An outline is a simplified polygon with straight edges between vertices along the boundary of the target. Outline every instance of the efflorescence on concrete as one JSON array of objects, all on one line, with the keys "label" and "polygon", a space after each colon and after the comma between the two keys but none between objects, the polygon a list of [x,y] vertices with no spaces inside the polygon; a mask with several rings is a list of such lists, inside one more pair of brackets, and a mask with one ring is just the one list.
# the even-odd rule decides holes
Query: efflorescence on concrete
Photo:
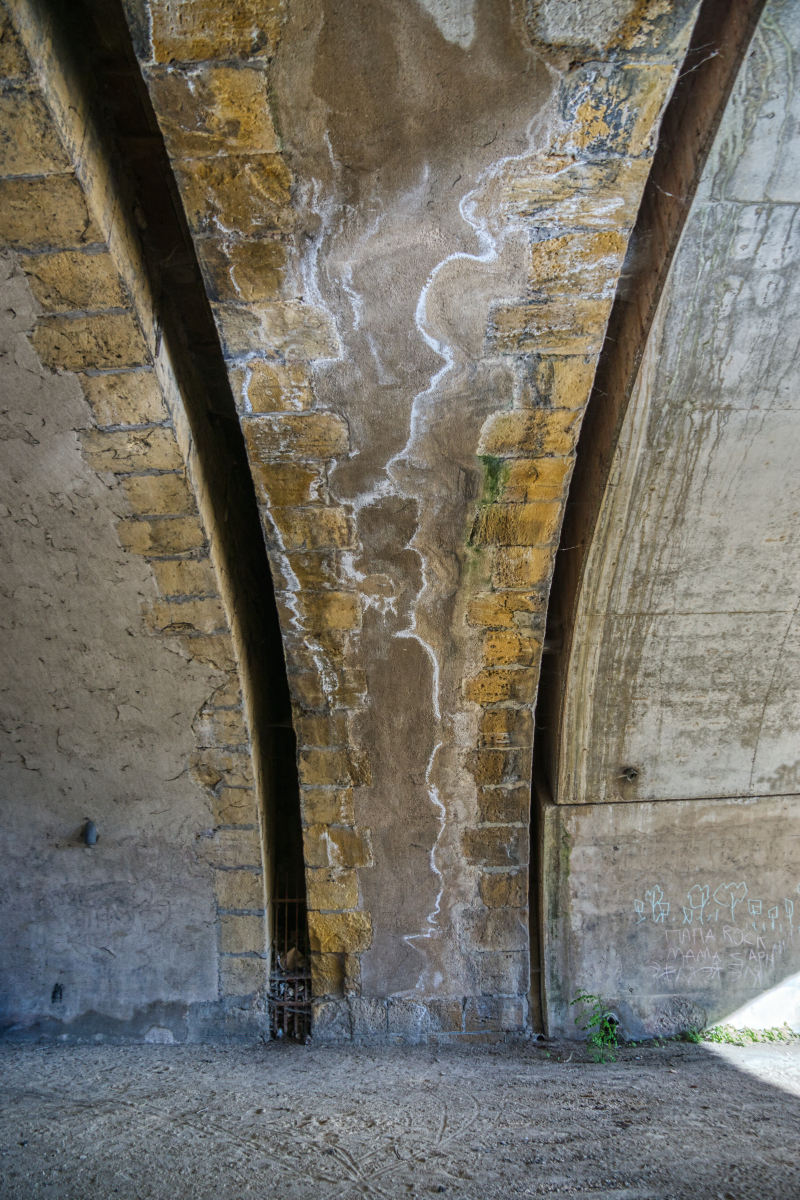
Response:
[{"label": "efflorescence on concrete", "polygon": [[[192,688],[207,687],[192,721],[194,749],[173,763],[176,803],[183,805],[175,874],[156,905],[173,905],[176,923],[156,922],[169,944],[143,942],[130,952],[149,963],[156,953],[163,978],[140,985],[124,983],[130,964],[118,968],[116,992],[103,1007],[109,983],[85,981],[83,1010],[67,1005],[76,1035],[140,1039],[147,1034],[147,1011],[156,1010],[157,1040],[256,1032],[262,1019],[267,950],[262,807],[257,800],[258,772],[243,694],[234,606],[220,565],[206,485],[139,248],[134,221],[81,101],[58,71],[57,53],[32,6],[14,4],[2,11],[0,106],[7,135],[0,149],[0,236],[27,280],[38,314],[28,340],[43,369],[80,384],[87,412],[78,431],[84,461],[118,504],[117,536],[122,550],[142,558],[151,572],[141,590],[143,623],[131,613],[131,638],[157,637],[162,648],[136,654],[174,673],[176,657],[192,667]],[[27,994],[20,1009],[3,1014],[20,1026],[71,1031],[71,1024],[57,1024],[64,1013]],[[120,906],[120,881],[96,883],[92,910]],[[132,884],[146,891],[148,851],[137,846],[128,872],[121,861],[112,870],[139,874]],[[111,839],[108,797],[91,800],[102,833],[96,859]],[[166,811],[172,801],[170,780],[157,779],[149,802]],[[156,833],[151,853],[157,888],[167,852]],[[163,759],[162,741],[175,735],[168,729],[149,729],[150,752]],[[197,977],[176,986],[174,962],[189,958]],[[93,769],[76,757],[66,769],[71,786],[80,786],[81,772]],[[210,908],[200,923],[181,929],[183,910]],[[153,929],[147,898],[130,899],[142,909],[144,926]],[[58,971],[60,950],[53,932],[47,958]],[[40,964],[23,956],[21,975],[35,975]],[[162,704],[143,681],[145,704]],[[116,914],[103,936],[114,938]]]},{"label": "efflorescence on concrete", "polygon": [[298,739],[318,1036],[493,1037],[526,1030],[530,979],[527,882],[532,731],[545,608],[575,445],[620,268],[655,144],[659,121],[690,36],[698,4],[595,5],[584,29],[561,28],[555,6],[464,5],[459,20],[407,4],[243,3],[234,7],[154,1],[130,8],[131,28],[201,259],[240,412],[278,594]]}]

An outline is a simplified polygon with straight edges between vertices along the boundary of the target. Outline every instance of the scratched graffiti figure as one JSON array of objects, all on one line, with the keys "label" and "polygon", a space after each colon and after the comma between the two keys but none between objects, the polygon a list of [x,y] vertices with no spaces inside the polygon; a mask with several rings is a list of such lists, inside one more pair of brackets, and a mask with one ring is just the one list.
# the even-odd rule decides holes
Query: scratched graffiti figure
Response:
[{"label": "scratched graffiti figure", "polygon": [[734,924],[736,920],[736,908],[743,903],[747,895],[747,884],[742,882],[737,884],[733,883],[720,884],[716,889],[713,895],[714,902],[722,909],[729,909],[731,913],[731,920]]},{"label": "scratched graffiti figure", "polygon": [[664,893],[660,887],[656,886],[652,889],[648,890],[645,894],[645,900],[649,901],[651,905],[654,923],[664,923],[669,913],[670,907],[669,901],[665,903],[663,899]]},{"label": "scratched graffiti figure", "polygon": [[688,891],[689,908],[683,906],[684,924],[691,924],[694,919],[699,924],[703,924],[703,913],[709,899],[710,887],[706,885],[695,885]]}]

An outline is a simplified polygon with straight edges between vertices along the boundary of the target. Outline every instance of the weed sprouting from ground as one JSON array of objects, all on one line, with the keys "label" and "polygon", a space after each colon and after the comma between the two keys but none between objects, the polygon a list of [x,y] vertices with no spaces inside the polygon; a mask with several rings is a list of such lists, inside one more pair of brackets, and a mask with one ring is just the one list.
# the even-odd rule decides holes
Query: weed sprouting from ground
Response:
[{"label": "weed sprouting from ground", "polygon": [[584,1021],[580,1028],[587,1033],[587,1043],[591,1059],[596,1062],[616,1062],[619,1044],[618,1035],[618,1023],[602,998],[594,994],[579,990],[570,1005],[580,1004],[584,1009],[575,1019],[576,1025]]}]

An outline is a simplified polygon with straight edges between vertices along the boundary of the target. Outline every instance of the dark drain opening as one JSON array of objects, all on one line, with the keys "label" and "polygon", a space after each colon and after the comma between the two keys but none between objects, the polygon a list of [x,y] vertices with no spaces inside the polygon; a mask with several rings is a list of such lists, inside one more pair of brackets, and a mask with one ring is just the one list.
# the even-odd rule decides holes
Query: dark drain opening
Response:
[{"label": "dark drain opening", "polygon": [[272,903],[273,951],[269,990],[270,1033],[272,1038],[290,1038],[304,1042],[311,1034],[311,983],[306,906],[304,891],[293,873],[279,870],[276,874],[275,890]]},{"label": "dark drain opening", "polygon": [[305,1041],[311,1036],[311,978],[302,831],[297,801],[298,783],[295,762],[296,739],[292,728],[284,727],[274,729],[276,745],[276,802],[272,832],[274,859],[270,917],[272,951],[268,999],[271,1038]]}]

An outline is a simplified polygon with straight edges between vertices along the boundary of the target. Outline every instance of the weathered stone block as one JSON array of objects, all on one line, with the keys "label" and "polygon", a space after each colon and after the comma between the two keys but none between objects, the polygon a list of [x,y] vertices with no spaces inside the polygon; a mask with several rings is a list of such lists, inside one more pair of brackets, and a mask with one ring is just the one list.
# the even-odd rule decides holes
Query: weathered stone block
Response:
[{"label": "weathered stone block", "polygon": [[117,314],[101,314],[84,317],[46,317],[41,319],[30,338],[31,343],[43,365],[51,369],[74,370],[133,367],[147,363],[149,358],[144,339],[135,318],[129,313]]},{"label": "weathered stone block", "polygon": [[314,397],[307,368],[301,364],[286,365],[262,360],[253,360],[244,367],[237,368],[230,374],[241,412],[269,413],[307,410],[313,403]]},{"label": "weathered stone block", "polygon": [[198,746],[213,747],[222,747],[247,745],[249,741],[248,731],[242,712],[238,710],[207,710],[198,715],[192,726]]},{"label": "weathered stone block", "polygon": [[209,636],[200,635],[182,638],[181,641],[184,653],[200,662],[209,663],[220,671],[228,673],[236,671],[236,660],[230,635],[220,633]]},{"label": "weathered stone block", "polygon": [[462,848],[467,861],[475,865],[502,867],[526,866],[528,862],[528,829],[514,826],[489,826],[480,828],[465,830],[462,836]]},{"label": "weathered stone block", "polygon": [[[249,752],[225,749],[203,748],[193,758],[192,774],[202,786],[213,788],[221,782],[230,787],[253,786],[253,768]],[[260,851],[258,861],[260,866]]]},{"label": "weathered stone block", "polygon": [[167,428],[157,427],[143,430],[111,431],[90,430],[81,437],[85,457],[93,470],[120,473],[132,473],[150,470],[165,471],[181,471],[184,465],[173,431]]},{"label": "weathered stone block", "polygon": [[160,592],[166,597],[197,595],[205,595],[216,593],[216,581],[212,565],[207,557],[196,559],[154,560],[152,565]]},{"label": "weathered stone block", "polygon": [[312,951],[319,953],[351,953],[362,952],[369,948],[372,938],[372,928],[369,914],[362,912],[331,913],[309,912],[308,917],[310,946]]},{"label": "weathered stone block", "polygon": [[287,360],[310,360],[336,358],[339,353],[339,345],[334,322],[326,311],[299,301],[277,302],[243,306],[215,304],[213,308],[226,356],[232,358],[254,352],[279,354]]},{"label": "weathered stone block", "polygon": [[[151,97],[171,157],[181,159],[235,153],[276,153],[278,145],[269,109],[266,73],[261,65],[204,65],[150,69],[147,74]],[[216,26],[225,18],[218,8],[213,19]]]},{"label": "weathered stone block", "polygon": [[481,704],[490,704],[509,701],[525,704],[534,703],[538,673],[534,668],[499,668],[484,670],[474,677],[463,681],[463,694],[465,699]]},{"label": "weathered stone block", "polygon": [[468,763],[476,782],[481,785],[493,785],[518,778],[517,759],[519,751],[512,749],[483,749],[472,751],[468,754]]},{"label": "weathered stone block", "polygon": [[300,751],[298,764],[301,785],[346,785],[353,782],[352,764],[348,751],[341,749],[314,749]]},{"label": "weathered stone block", "polygon": [[281,564],[278,568],[282,575],[281,567],[287,567],[299,584],[301,592],[309,593],[314,591],[338,588],[341,583],[340,556],[336,549],[328,548],[321,551],[295,551],[272,557],[280,557]]},{"label": "weathered stone block", "polygon": [[250,910],[263,915],[265,904],[263,875],[257,871],[220,870],[215,873],[215,893],[218,909]]},{"label": "weathered stone block", "polygon": [[212,633],[218,630],[227,629],[227,620],[221,601],[217,596],[206,598],[193,598],[180,602],[165,600],[157,600],[146,613],[147,626],[155,632],[166,633],[189,633],[193,632]]},{"label": "weathered stone block", "polygon": [[484,640],[484,661],[487,666],[500,666],[515,665],[524,666],[539,665],[542,645],[541,639],[524,632],[518,632],[514,630],[498,630],[487,633]]},{"label": "weathered stone block", "polygon": [[527,994],[530,984],[529,953],[524,951],[510,952],[500,952],[488,951],[478,955],[480,971],[480,986],[483,994],[497,996],[501,995],[520,996]]},{"label": "weathered stone block", "polygon": [[479,885],[480,897],[486,906],[492,908],[523,908],[528,906],[528,872],[524,870],[508,872],[483,873],[480,878]]},{"label": "weathered stone block", "polygon": [[[345,668],[337,673],[336,690],[334,706],[349,709],[358,708],[364,703],[368,689],[366,673],[362,668]],[[362,760],[356,782],[361,783],[370,783],[368,765]]]},{"label": "weathered stone block", "polygon": [[0,180],[0,241],[13,248],[60,247],[72,247],[99,243],[104,239],[89,215],[83,193],[74,175],[50,176],[46,181],[25,179]]},{"label": "weathered stone block", "polygon": [[251,456],[250,467],[259,501],[278,508],[298,506],[320,502],[324,499],[325,479],[323,467],[313,464],[282,462],[260,462]]},{"label": "weathered stone block", "polygon": [[495,555],[492,583],[498,589],[525,589],[548,584],[551,576],[556,550],[555,545],[548,548],[509,547],[498,548]]},{"label": "weathered stone block", "polygon": [[567,124],[566,131],[555,147],[558,152],[583,157],[629,156],[635,159],[651,153],[658,128],[658,118],[674,78],[674,68],[669,64],[647,65],[636,63],[624,62],[610,69],[606,65],[589,64],[570,73],[561,104],[563,118]]},{"label": "weathered stone block", "polygon": [[[314,998],[331,997],[340,997],[343,993],[344,974],[344,956],[340,954],[325,954],[311,953],[310,959],[312,986],[312,994]],[[320,1039],[320,1031],[317,1025],[317,1015],[320,1011],[318,1006],[314,1006],[314,1037]],[[348,1038],[350,1030],[349,1014],[346,1021]]]},{"label": "weathered stone block", "polygon": [[480,509],[474,523],[471,537],[473,542],[491,544],[533,546],[547,544],[557,536],[561,524],[562,506],[557,503],[502,503],[487,505]]},{"label": "weathered stone block", "polygon": [[0,127],[4,131],[0,143],[0,176],[46,175],[53,173],[69,173],[71,167],[44,102],[37,92],[22,84],[0,92]]},{"label": "weathered stone block", "polygon": [[258,823],[257,803],[254,791],[249,788],[222,788],[218,796],[213,797],[212,804],[212,810],[215,821],[218,825],[253,825]]},{"label": "weathered stone block", "polygon": [[291,228],[294,218],[290,205],[290,174],[281,157],[273,153],[249,156],[234,155],[217,158],[200,158],[175,164],[175,171],[190,226],[197,235],[214,235],[222,231],[233,231],[243,238],[250,238],[269,231]]},{"label": "weathered stone block", "polygon": [[491,823],[526,823],[530,818],[530,786],[526,783],[516,787],[483,786],[478,788],[478,812],[480,821]]},{"label": "weathered stone block", "polygon": [[259,872],[262,868],[262,852],[259,832],[257,829],[225,828],[214,830],[212,835],[198,838],[197,847],[198,856],[214,867],[232,869],[250,869]]},{"label": "weathered stone block", "polygon": [[123,480],[123,489],[134,514],[143,516],[162,515],[181,515],[194,514],[196,511],[194,499],[189,489],[185,475],[181,473],[166,473],[157,475],[128,475]]},{"label": "weathered stone block", "polygon": [[529,304],[500,305],[491,310],[488,339],[494,352],[524,353],[531,351],[555,354],[595,354],[600,352],[613,297],[590,299],[575,297],[557,297]]},{"label": "weathered stone block", "polygon": [[264,237],[244,242],[206,237],[196,239],[197,251],[209,298],[216,302],[240,301],[247,302],[280,299],[286,272],[286,247],[279,239]]},{"label": "weathered stone block", "polygon": [[505,592],[480,593],[471,599],[467,611],[467,621],[469,625],[486,628],[512,628],[516,626],[527,628],[536,622],[544,611],[545,604],[544,597],[539,593],[525,593],[509,594]]},{"label": "weathered stone block", "polygon": [[532,167],[526,165],[521,172],[513,172],[505,187],[505,205],[511,214],[523,216],[541,230],[549,230],[555,234],[578,227],[594,229],[628,230],[633,226],[650,166],[649,159],[616,158],[600,162],[581,161],[567,155],[549,155],[542,158]]},{"label": "weathered stone block", "polygon": [[166,420],[169,414],[155,375],[152,371],[135,371],[92,376],[80,375],[81,386],[93,412],[97,424],[101,426],[157,424]]},{"label": "weathered stone block", "polygon": [[247,417],[242,422],[251,459],[257,461],[273,458],[308,458],[328,459],[346,454],[349,448],[349,433],[347,424],[338,414],[330,412],[312,412],[300,414],[296,413]]},{"label": "weathered stone block", "polygon": [[297,735],[298,743],[301,747],[328,747],[346,744],[348,739],[347,730],[347,718],[345,712],[338,712],[331,714],[320,714],[300,716],[295,719],[294,724]]},{"label": "weathered stone block", "polygon": [[461,1032],[463,1025],[463,1005],[461,999],[447,999],[437,1000],[427,1000],[428,1019],[430,1030],[437,1032]]},{"label": "weathered stone block", "polygon": [[537,459],[514,459],[509,461],[503,487],[502,499],[508,503],[521,504],[527,502],[539,502],[553,500],[561,500],[564,494],[566,480],[571,472],[574,461],[573,457],[559,458],[542,457]]},{"label": "weathered stone block", "polygon": [[541,355],[536,356],[530,378],[530,389],[522,394],[522,406],[562,409],[582,410],[588,402],[596,370],[597,359],[595,355],[586,356]]},{"label": "weathered stone block", "polygon": [[361,956],[357,953],[348,953],[344,955],[344,991],[346,996],[350,996],[359,995],[361,990]]},{"label": "weathered stone block", "polygon": [[34,296],[45,312],[53,313],[80,310],[96,310],[126,307],[128,302],[110,255],[106,252],[94,253],[75,251],[61,251],[56,253],[22,256],[20,261]]},{"label": "weathered stone block", "polygon": [[356,872],[352,870],[338,870],[326,868],[309,868],[306,872],[307,905],[309,910],[339,910],[354,909],[358,903],[358,884]]},{"label": "weathered stone block", "polygon": [[385,1036],[388,1031],[387,1001],[378,999],[354,997],[349,1000],[353,1030],[353,1038],[357,1041],[369,1041],[376,1037],[381,1038]]},{"label": "weathered stone block", "polygon": [[219,941],[221,953],[240,954],[249,953],[264,954],[266,949],[266,933],[264,917],[255,915],[220,915],[219,920],[220,937]]},{"label": "weathered stone block", "polygon": [[530,251],[530,277],[532,286],[537,290],[550,294],[569,294],[577,296],[613,295],[621,266],[627,247],[627,235],[619,230],[581,231],[533,242]]},{"label": "weathered stone block", "polygon": [[352,1022],[349,1007],[346,1003],[338,999],[327,999],[319,1001],[315,1001],[312,1006],[312,1018],[315,1041],[333,1045],[347,1043],[352,1041]]},{"label": "weathered stone block", "polygon": [[339,826],[312,825],[305,828],[303,832],[306,868],[317,867],[342,869],[372,865],[372,851],[368,831]]},{"label": "weathered stone block", "polygon": [[473,944],[483,950],[496,951],[516,951],[528,949],[530,940],[526,910],[522,908],[513,909],[491,908],[484,911],[477,910],[470,913],[467,923]]},{"label": "weathered stone block", "polygon": [[249,996],[265,990],[267,983],[267,962],[257,957],[242,957],[222,956],[220,960],[220,985],[223,996]]},{"label": "weathered stone block", "polygon": [[217,0],[190,0],[177,3],[173,0],[152,0],[149,6],[151,25],[151,44],[155,61],[161,63],[199,61],[209,59],[225,59],[248,58],[270,53],[274,50],[279,36],[282,11],[280,0],[230,0],[222,10]]},{"label": "weathered stone block", "polygon": [[117,523],[117,534],[122,548],[141,555],[176,554],[205,548],[205,535],[198,517],[183,517],[181,518],[166,518],[151,521],[143,520],[124,520]]},{"label": "weathered stone block", "polygon": [[488,419],[482,432],[480,450],[482,454],[513,458],[527,458],[549,455],[562,457],[572,453],[580,428],[579,415],[573,411],[534,409],[521,409],[497,413]]},{"label": "weathered stone block", "polygon": [[304,624],[309,633],[320,633],[327,630],[335,629],[350,630],[359,628],[361,623],[360,598],[356,592],[328,591],[305,595],[302,600]]},{"label": "weathered stone block", "polygon": [[482,745],[500,747],[508,745],[520,746],[529,749],[533,743],[533,715],[528,708],[504,708],[484,710],[480,719],[480,741]]},{"label": "weathered stone block", "polygon": [[515,1032],[525,1029],[525,1007],[522,1000],[503,997],[482,996],[468,999],[465,1007],[464,1018],[464,1028],[466,1032],[494,1031]]},{"label": "weathered stone block", "polygon": [[238,672],[233,670],[228,675],[214,690],[208,701],[220,707],[227,706],[241,707],[243,700]]},{"label": "weathered stone block", "polygon": [[317,710],[325,708],[327,704],[327,698],[323,690],[320,677],[317,672],[305,671],[288,671],[288,681],[293,702],[304,710]]},{"label": "weathered stone block", "polygon": [[[313,507],[304,509],[272,509],[266,518],[267,536],[275,540],[274,528],[280,541],[280,548],[287,551],[298,550],[343,549],[352,548],[355,543],[355,525],[352,517],[341,508],[325,507]],[[308,566],[320,565],[309,559]]]},{"label": "weathered stone block", "polygon": [[424,1043],[427,1039],[427,1034],[431,1024],[428,1010],[425,1004],[408,1000],[390,998],[387,1003],[388,1032],[391,1037],[405,1044],[417,1044]]},{"label": "weathered stone block", "polygon": [[352,788],[301,788],[300,797],[303,820],[306,825],[352,825],[354,821],[354,814]]}]

